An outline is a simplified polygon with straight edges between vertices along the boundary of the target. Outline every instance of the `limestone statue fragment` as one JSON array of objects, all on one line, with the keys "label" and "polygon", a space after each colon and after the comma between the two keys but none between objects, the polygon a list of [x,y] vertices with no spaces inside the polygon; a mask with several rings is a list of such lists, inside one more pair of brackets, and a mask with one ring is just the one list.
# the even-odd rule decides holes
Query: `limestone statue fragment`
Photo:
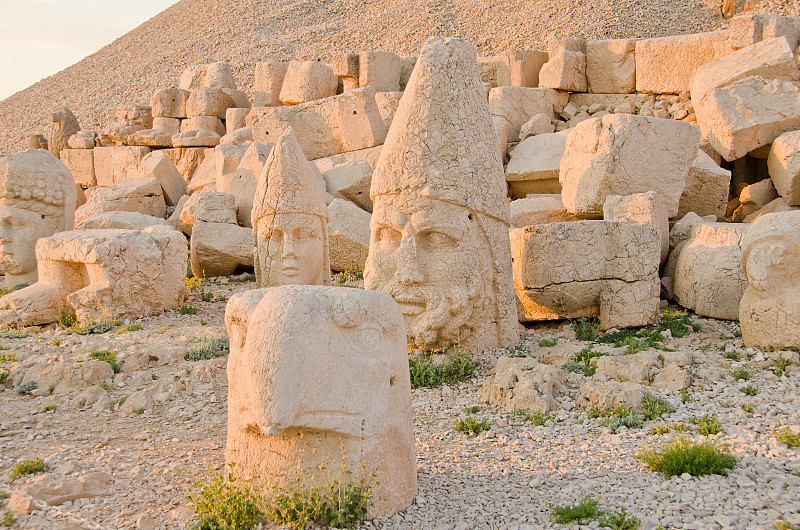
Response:
[{"label": "limestone statue fragment", "polygon": [[63,149],[69,148],[68,141],[71,136],[79,131],[80,127],[76,118],[70,109],[64,107],[59,111],[52,113],[50,117],[52,124],[48,141],[48,148],[54,155],[58,156]]},{"label": "limestone statue fragment", "polygon": [[399,302],[405,316],[410,340],[421,347],[443,349],[459,344],[468,351],[508,346],[518,340],[508,235],[509,212],[503,168],[473,48],[465,42],[454,38],[431,38],[423,48],[401,102],[373,174],[370,194],[374,203],[369,254],[365,269],[365,287],[390,294]]}]

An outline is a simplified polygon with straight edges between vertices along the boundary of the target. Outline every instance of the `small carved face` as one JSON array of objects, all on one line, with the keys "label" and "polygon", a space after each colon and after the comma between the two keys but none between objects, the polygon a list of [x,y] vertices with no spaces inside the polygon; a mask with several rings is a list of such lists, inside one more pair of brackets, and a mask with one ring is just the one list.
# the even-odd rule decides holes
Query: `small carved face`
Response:
[{"label": "small carved face", "polygon": [[36,270],[37,265],[35,253],[35,245],[38,238],[49,237],[59,230],[55,218],[38,214],[28,210],[9,206],[0,201],[0,269],[11,275],[22,275],[30,273]]},{"label": "small carved face", "polygon": [[256,244],[257,268],[261,279],[259,283],[263,286],[288,285],[312,285],[320,283],[321,272],[324,262],[324,235],[321,217],[300,213],[286,213],[265,217],[256,229]]},{"label": "small carved face", "polygon": [[[465,207],[423,197],[397,195],[376,197],[371,226],[370,252],[365,271],[365,286],[389,294],[400,304],[410,334],[416,343],[427,348],[445,347],[466,338],[472,327],[470,320],[475,301],[483,287],[478,259],[480,252],[479,229],[473,213]],[[483,259],[492,260],[487,254]]]}]

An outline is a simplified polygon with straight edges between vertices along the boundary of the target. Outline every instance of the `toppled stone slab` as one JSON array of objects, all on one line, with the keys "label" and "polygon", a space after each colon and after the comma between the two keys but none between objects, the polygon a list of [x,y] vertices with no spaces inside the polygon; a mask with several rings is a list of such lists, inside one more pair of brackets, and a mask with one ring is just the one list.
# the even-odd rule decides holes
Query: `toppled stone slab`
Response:
[{"label": "toppled stone slab", "polygon": [[149,147],[135,146],[128,147],[98,147],[92,150],[94,161],[95,174],[97,186],[108,186],[120,180],[127,178],[135,178],[138,172],[138,168],[141,161],[150,151]]},{"label": "toppled stone slab", "polygon": [[566,147],[567,137],[563,134],[540,134],[523,140],[509,152],[509,161],[505,169],[506,178],[513,198],[523,198],[530,194],[561,193],[561,185],[558,180],[561,161]]},{"label": "toppled stone slab", "polygon": [[178,88],[167,88],[158,90],[155,92],[151,100],[151,109],[153,117],[177,118],[187,118],[187,111],[186,107],[190,92],[186,90]]},{"label": "toppled stone slab", "polygon": [[686,184],[680,199],[677,217],[681,218],[690,212],[693,212],[700,216],[713,215],[720,221],[725,215],[730,190],[731,172],[722,168],[702,150],[698,150],[698,155],[692,163],[686,180]]},{"label": "toppled stone slab", "polygon": [[254,106],[258,107],[279,106],[283,104],[280,100],[280,92],[289,67],[289,62],[260,62],[256,64],[254,86],[253,84],[254,98]]},{"label": "toppled stone slab", "polygon": [[493,374],[486,378],[478,396],[480,400],[501,408],[509,412],[520,409],[527,409],[532,413],[547,414],[555,407],[555,397],[565,390],[564,385],[565,376],[564,371],[557,367],[545,364],[538,364],[529,358],[518,358],[500,357],[498,361]]},{"label": "toppled stone slab", "polygon": [[99,187],[93,188],[85,204],[76,210],[75,216],[76,224],[89,217],[103,212],[116,211],[138,212],[157,217],[165,218],[166,214],[166,207],[161,186],[158,180],[154,178],[126,178],[106,187]]},{"label": "toppled stone slab", "polygon": [[195,275],[202,277],[225,276],[232,274],[238,268],[243,267],[252,268],[254,263],[253,244],[253,232],[251,228],[241,227],[235,224],[199,221],[195,220],[191,233],[190,257],[191,269]]},{"label": "toppled stone slab", "polygon": [[544,114],[553,120],[555,116],[553,110],[554,104],[563,107],[567,102],[569,97],[566,93],[548,88],[532,88],[510,86],[506,86],[489,90],[489,107],[496,133],[502,138],[501,145],[504,154],[507,144],[519,140],[519,133],[522,126],[533,116],[539,114]]},{"label": "toppled stone slab", "polygon": [[284,77],[280,93],[280,101],[287,105],[294,105],[330,97],[335,95],[338,81],[330,66],[318,61],[290,61]]},{"label": "toppled stone slab", "polygon": [[543,65],[539,73],[539,86],[544,87],[573,92],[585,92],[588,90],[586,73],[587,57],[585,53],[565,50],[557,54],[550,54],[548,62]]},{"label": "toppled stone slab", "polygon": [[187,191],[186,184],[182,176],[167,154],[162,151],[156,151],[149,154],[143,158],[140,164],[137,178],[144,179],[148,179],[153,178],[157,180],[161,187],[165,201],[168,206],[174,206]]},{"label": "toppled stone slab", "polygon": [[607,221],[629,221],[641,224],[650,223],[656,227],[661,237],[661,264],[667,259],[669,248],[669,220],[659,203],[656,193],[652,192],[642,193],[625,196],[611,195],[607,197],[603,207],[603,219]]},{"label": "toppled stone slab", "polygon": [[363,51],[359,53],[359,87],[372,86],[376,92],[394,92],[400,90],[400,83],[402,60],[400,56],[394,53],[383,51],[374,50],[372,51]]},{"label": "toppled stone slab", "polygon": [[635,51],[636,39],[617,39],[613,40],[586,40],[586,75],[589,91],[595,93],[630,93],[636,90],[636,72]]},{"label": "toppled stone slab", "polygon": [[83,188],[90,188],[97,184],[95,173],[93,150],[83,149],[63,149],[60,154],[61,161],[73,175],[76,183]]},{"label": "toppled stone slab", "polygon": [[340,198],[335,198],[328,207],[328,231],[330,266],[332,271],[363,271],[368,254],[370,238],[370,214],[360,208],[354,204]]},{"label": "toppled stone slab", "polygon": [[511,221],[512,228],[521,228],[532,225],[574,221],[580,220],[580,218],[568,212],[563,205],[560,194],[534,194],[522,199],[512,201],[510,205]]},{"label": "toppled stone slab", "polygon": [[[788,205],[800,205],[800,131],[791,131],[783,134],[776,138],[771,147],[768,160],[769,173],[776,190]],[[62,161],[63,161],[65,151],[62,151]]]},{"label": "toppled stone slab", "polygon": [[185,90],[190,90],[196,88],[218,88],[237,89],[236,82],[231,69],[229,63],[223,61],[200,65],[192,65],[186,68],[181,75],[179,82],[179,88]]},{"label": "toppled stone slab", "polygon": [[131,211],[107,211],[87,217],[75,226],[75,230],[106,229],[116,229],[141,230],[150,226],[162,225],[166,224],[165,219]]}]

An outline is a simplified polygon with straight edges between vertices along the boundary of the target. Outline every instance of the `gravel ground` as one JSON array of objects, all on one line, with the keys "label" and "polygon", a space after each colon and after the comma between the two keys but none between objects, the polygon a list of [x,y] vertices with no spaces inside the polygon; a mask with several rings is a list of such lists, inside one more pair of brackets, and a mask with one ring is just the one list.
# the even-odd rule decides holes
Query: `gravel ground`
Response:
[{"label": "gravel ground", "polygon": [[183,0],[82,61],[0,102],[0,153],[23,149],[26,136],[49,131],[49,113],[65,105],[73,110],[83,128],[92,129],[112,123],[116,106],[127,104],[148,104],[154,90],[175,84],[186,65],[221,60],[230,61],[241,87],[250,95],[256,61],[328,58],[339,52],[379,49],[415,55],[430,35],[450,35],[467,39],[484,55],[510,49],[541,48],[551,34],[593,38],[652,37],[715,30],[727,25],[699,0],[415,0],[408,2],[387,2],[371,0]]},{"label": "gravel ground", "polygon": [[[800,426],[800,366],[792,365],[782,378],[775,374],[770,354],[744,348],[735,323],[693,317],[702,329],[666,345],[693,354],[691,401],[684,401],[678,392],[659,392],[676,406],[676,411],[636,429],[611,431],[576,405],[585,376],[571,372],[553,418],[541,426],[511,418],[508,413],[478,401],[478,388],[504,350],[484,352],[477,357],[479,368],[473,380],[448,387],[413,390],[419,490],[415,503],[406,512],[364,523],[363,528],[524,529],[551,527],[551,505],[573,504],[592,494],[606,511],[624,509],[643,520],[642,528],[770,528],[781,519],[800,525],[800,451],[777,441],[772,431],[779,425]],[[224,358],[195,362],[184,360],[196,337],[224,337],[224,301],[202,302],[197,288],[187,303],[201,310],[195,315],[180,315],[177,311],[139,321],[142,331],[82,336],[48,326],[24,338],[4,339],[5,354],[16,354],[17,361],[0,365],[20,371],[36,363],[85,360],[87,350],[113,348],[125,359],[107,394],[115,400],[171,380],[178,383],[174,395],[138,414],[120,410],[96,411],[69,405],[80,390],[48,396],[23,396],[9,388],[0,392],[0,491],[14,493],[44,479],[73,484],[83,475],[105,471],[111,479],[95,496],[40,509],[19,517],[16,528],[138,528],[151,521],[157,528],[184,528],[194,517],[185,499],[185,487],[195,473],[221,469],[224,458],[227,384]],[[652,426],[673,426],[703,415],[716,415],[724,431],[709,438],[727,446],[739,460],[729,476],[681,477],[668,480],[650,471],[634,456],[678,436],[704,440],[697,432],[653,434]],[[530,327],[519,349],[535,363],[559,357],[558,351],[574,351],[586,345],[561,330],[561,322]],[[465,407],[481,406],[475,417],[488,419],[492,429],[474,437],[454,431],[455,420],[466,416]],[[41,457],[52,469],[41,476],[6,480],[11,469],[20,459]],[[227,297],[254,284],[221,279],[205,282],[202,288]],[[729,371],[745,365],[755,374],[749,381],[735,381]],[[747,384],[760,389],[754,397],[739,390]],[[556,347],[539,346],[542,337],[559,341]],[[50,403],[58,405],[55,411],[40,412]],[[741,409],[745,404],[754,406],[752,413]]]}]

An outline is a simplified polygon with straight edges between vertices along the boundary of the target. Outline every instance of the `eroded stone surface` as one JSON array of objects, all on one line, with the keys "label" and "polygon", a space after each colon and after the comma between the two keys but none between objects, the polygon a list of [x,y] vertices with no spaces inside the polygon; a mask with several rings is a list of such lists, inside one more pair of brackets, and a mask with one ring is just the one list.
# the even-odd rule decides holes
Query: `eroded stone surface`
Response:
[{"label": "eroded stone surface", "polygon": [[548,414],[555,404],[555,398],[564,388],[564,373],[559,367],[543,364],[533,364],[530,359],[523,359],[504,357],[499,357],[494,374],[485,380],[479,394],[480,400],[502,408],[509,412],[521,409],[526,409],[533,413]]}]

